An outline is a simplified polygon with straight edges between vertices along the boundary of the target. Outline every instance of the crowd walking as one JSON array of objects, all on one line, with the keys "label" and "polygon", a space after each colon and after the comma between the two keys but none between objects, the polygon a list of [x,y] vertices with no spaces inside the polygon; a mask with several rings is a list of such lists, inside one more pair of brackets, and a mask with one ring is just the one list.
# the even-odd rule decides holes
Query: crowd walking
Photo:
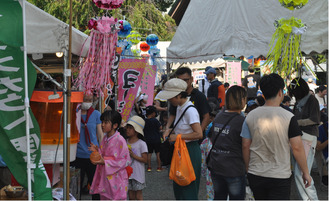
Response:
[{"label": "crowd walking", "polygon": [[[195,200],[201,199],[214,200],[243,200],[247,197],[257,200],[288,200],[292,198],[304,200],[316,200],[323,198],[321,186],[328,187],[328,122],[326,98],[327,89],[325,85],[315,87],[300,77],[293,79],[287,84],[281,76],[274,73],[260,77],[249,67],[249,74],[242,82],[242,86],[223,84],[216,78],[218,72],[210,66],[204,71],[206,77],[199,87],[195,88],[191,69],[187,67],[180,67],[161,83],[161,88],[155,93],[153,105],[146,105],[147,96],[138,91],[132,113],[126,122],[122,121],[121,113],[112,108],[107,108],[101,113],[93,108],[93,95],[84,94],[83,103],[76,109],[80,124],[80,137],[76,159],[71,165],[81,170],[81,199],[85,198],[83,194],[87,191],[93,200],[136,200],[151,199],[155,196],[160,199]],[[176,180],[170,181],[168,175],[172,167],[161,163],[163,142],[169,140],[172,148],[178,136],[185,142],[190,162],[189,168],[193,169],[193,180],[185,185]]]}]

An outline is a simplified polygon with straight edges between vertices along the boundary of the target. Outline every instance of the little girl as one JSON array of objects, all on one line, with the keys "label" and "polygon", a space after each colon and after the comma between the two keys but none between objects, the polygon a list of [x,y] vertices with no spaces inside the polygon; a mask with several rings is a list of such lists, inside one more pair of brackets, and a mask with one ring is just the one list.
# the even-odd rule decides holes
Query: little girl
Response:
[{"label": "little girl", "polygon": [[142,189],[146,188],[145,179],[145,163],[147,163],[147,152],[148,154],[147,144],[142,140],[144,134],[143,130],[145,125],[145,121],[141,117],[137,116],[133,116],[128,120],[126,128],[126,133],[128,138],[127,143],[129,148],[130,156],[132,159],[131,167],[133,168],[133,172],[129,179],[128,192],[129,196],[129,200],[143,200]]},{"label": "little girl", "polygon": [[91,162],[97,165],[96,170],[90,190],[90,194],[100,194],[101,200],[127,200],[128,175],[126,169],[129,164],[130,159],[129,150],[125,140],[120,134],[117,130],[120,124],[122,119],[120,114],[116,111],[105,111],[100,118],[102,122],[101,126],[103,131],[106,135],[103,139],[100,145],[100,148],[93,144],[92,143],[88,150],[95,152],[99,152],[101,156],[99,161],[93,161]]}]

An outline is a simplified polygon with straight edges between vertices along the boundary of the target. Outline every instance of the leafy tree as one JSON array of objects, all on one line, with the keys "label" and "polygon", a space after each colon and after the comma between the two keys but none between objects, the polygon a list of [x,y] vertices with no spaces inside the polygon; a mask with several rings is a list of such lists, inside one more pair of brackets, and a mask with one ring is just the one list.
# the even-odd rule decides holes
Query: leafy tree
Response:
[{"label": "leafy tree", "polygon": [[[169,16],[161,12],[160,10],[165,10],[172,0],[126,0],[120,8],[109,11],[107,11],[100,9],[90,0],[72,0],[72,5],[73,17],[72,25],[79,30],[89,35],[89,31],[87,25],[89,20],[95,16],[110,15],[119,19],[125,18],[131,25],[135,31],[137,31],[144,37],[152,33],[156,34],[161,41],[171,40],[175,32],[176,25],[173,19]],[[31,3],[44,10],[59,19],[69,24],[69,0],[27,0]]]}]

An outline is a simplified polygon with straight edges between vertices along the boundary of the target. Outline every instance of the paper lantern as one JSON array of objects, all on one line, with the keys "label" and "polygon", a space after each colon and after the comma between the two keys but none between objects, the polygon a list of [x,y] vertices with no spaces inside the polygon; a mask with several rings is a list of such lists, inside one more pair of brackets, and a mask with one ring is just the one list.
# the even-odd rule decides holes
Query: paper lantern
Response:
[{"label": "paper lantern", "polygon": [[140,47],[141,51],[146,52],[150,49],[150,47],[146,42],[142,42],[140,45]]},{"label": "paper lantern", "polygon": [[96,5],[98,7],[102,9],[110,10],[115,9],[121,7],[122,4],[124,0],[93,0],[93,1]]},{"label": "paper lantern", "polygon": [[118,32],[118,36],[122,38],[123,38],[127,37],[130,33],[132,28],[131,27],[130,23],[128,21],[124,20],[119,20],[120,27],[120,31]]},{"label": "paper lantern", "polygon": [[141,35],[136,31],[131,31],[129,35],[127,36],[127,40],[131,42],[133,45],[137,45],[140,41],[141,39]]},{"label": "paper lantern", "polygon": [[151,46],[153,46],[157,45],[157,44],[159,40],[158,36],[154,34],[149,34],[151,35],[148,35],[146,39],[146,43]]}]

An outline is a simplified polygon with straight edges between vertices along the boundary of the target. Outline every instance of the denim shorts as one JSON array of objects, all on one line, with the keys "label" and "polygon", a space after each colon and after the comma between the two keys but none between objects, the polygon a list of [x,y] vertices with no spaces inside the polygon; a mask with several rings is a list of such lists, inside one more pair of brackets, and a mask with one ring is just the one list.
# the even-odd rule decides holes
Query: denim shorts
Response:
[{"label": "denim shorts", "polygon": [[128,190],[136,191],[144,189],[146,187],[146,183],[141,183],[134,179],[129,179],[128,188]]}]

